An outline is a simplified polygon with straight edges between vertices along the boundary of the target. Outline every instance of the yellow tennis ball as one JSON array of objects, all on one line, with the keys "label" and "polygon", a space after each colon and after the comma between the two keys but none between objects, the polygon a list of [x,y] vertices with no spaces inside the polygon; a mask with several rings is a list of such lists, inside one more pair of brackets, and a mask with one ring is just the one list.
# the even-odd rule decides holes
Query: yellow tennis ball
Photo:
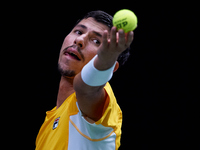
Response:
[{"label": "yellow tennis ball", "polygon": [[128,31],[133,31],[137,26],[137,18],[135,14],[130,10],[126,9],[121,9],[123,10],[118,10],[120,11],[116,12],[113,18],[113,26],[116,26],[118,30],[121,29],[123,29],[125,33],[130,32]]}]

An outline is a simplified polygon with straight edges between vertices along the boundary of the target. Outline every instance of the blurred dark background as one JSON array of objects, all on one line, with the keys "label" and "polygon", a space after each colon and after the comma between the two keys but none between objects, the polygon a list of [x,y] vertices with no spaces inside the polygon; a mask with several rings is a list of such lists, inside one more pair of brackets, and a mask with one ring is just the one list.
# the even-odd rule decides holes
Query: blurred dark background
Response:
[{"label": "blurred dark background", "polygon": [[1,24],[6,26],[2,28],[5,34],[6,44],[7,60],[6,74],[9,78],[6,86],[8,91],[6,104],[10,109],[14,117],[20,120],[20,124],[14,121],[11,124],[14,131],[9,132],[9,137],[16,137],[15,141],[18,147],[25,145],[26,149],[34,149],[36,136],[44,120],[46,111],[52,109],[56,104],[57,94],[60,76],[57,70],[57,65],[58,55],[63,41],[65,37],[71,30],[78,19],[83,15],[89,11],[96,10],[102,10],[112,15],[117,11],[124,8],[132,10],[138,16],[138,27],[134,32],[135,34],[134,41],[131,46],[132,49],[130,58],[126,64],[116,72],[110,82],[119,104],[123,112],[123,121],[121,145],[120,150],[128,149],[142,150],[157,149],[161,150],[166,149],[200,149],[199,139],[199,77],[198,50],[197,45],[199,41],[199,35],[196,33],[199,26],[199,10],[196,3],[188,2],[177,3],[163,2],[136,2],[132,1],[120,3],[113,2],[93,1],[94,2],[48,3],[33,3],[29,2],[25,3],[8,4],[1,14],[4,20]]}]

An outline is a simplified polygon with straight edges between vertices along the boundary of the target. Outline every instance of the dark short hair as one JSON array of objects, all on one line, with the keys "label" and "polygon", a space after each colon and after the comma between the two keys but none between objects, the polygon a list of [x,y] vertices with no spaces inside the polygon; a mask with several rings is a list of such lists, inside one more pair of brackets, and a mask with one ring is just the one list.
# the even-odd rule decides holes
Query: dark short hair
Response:
[{"label": "dark short hair", "polygon": [[[112,22],[113,17],[107,13],[103,11],[99,10],[95,11],[92,11],[87,13],[83,18],[79,20],[78,20],[76,24],[77,24],[83,19],[87,19],[87,18],[91,17],[95,19],[95,21],[99,22],[109,27],[109,29],[111,29],[113,25]],[[124,64],[128,59],[130,55],[130,47],[128,48],[120,54],[117,61],[119,62],[119,66],[125,65]]]}]

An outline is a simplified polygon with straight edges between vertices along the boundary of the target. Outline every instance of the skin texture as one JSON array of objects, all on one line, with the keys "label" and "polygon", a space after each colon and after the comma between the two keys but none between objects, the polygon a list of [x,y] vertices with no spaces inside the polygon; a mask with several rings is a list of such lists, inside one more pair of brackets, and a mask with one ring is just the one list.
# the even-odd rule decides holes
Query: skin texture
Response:
[{"label": "skin texture", "polygon": [[[118,57],[125,49],[129,47],[133,40],[133,33],[132,31],[126,34],[120,29],[117,33],[116,27],[112,27],[111,32],[108,27],[105,25],[96,21],[92,18],[88,18],[80,21],[72,30],[66,37],[61,48],[58,62],[60,71],[62,76],[61,77],[58,93],[57,100],[57,107],[58,109],[68,96],[69,96],[74,92],[76,92],[77,101],[80,108],[86,119],[90,122],[96,121],[101,118],[106,97],[106,93],[103,89],[104,85],[96,87],[89,86],[83,82],[80,74],[83,67],[97,54],[98,54],[94,62],[95,68],[99,70],[104,70],[108,69],[113,66],[116,61]],[[118,69],[119,63],[117,62],[115,66],[114,72]],[[68,54],[72,52],[75,53],[78,59],[72,55]]]}]

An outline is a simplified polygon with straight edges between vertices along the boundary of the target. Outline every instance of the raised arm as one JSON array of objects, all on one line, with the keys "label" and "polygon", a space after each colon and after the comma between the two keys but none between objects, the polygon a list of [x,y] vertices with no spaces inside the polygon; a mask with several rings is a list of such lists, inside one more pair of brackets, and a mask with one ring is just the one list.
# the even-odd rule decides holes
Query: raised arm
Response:
[{"label": "raised arm", "polygon": [[[121,29],[117,32],[115,27],[114,26],[111,30],[110,38],[108,38],[108,31],[106,30],[104,31],[102,39],[102,43],[97,52],[97,56],[93,59],[87,64],[85,65],[93,64],[93,67],[97,69],[96,75],[90,77],[93,78],[94,76],[94,81],[96,81],[95,78],[102,74],[100,73],[103,71],[110,70],[110,73],[107,74],[109,75],[113,74],[111,73],[117,70],[119,65],[117,61],[118,56],[125,50],[129,47],[133,39],[133,33],[132,31],[127,34],[126,35],[122,29]],[[95,86],[89,83],[85,83],[83,79],[83,75],[80,74],[86,73],[90,74],[94,71],[89,68],[89,72],[87,69],[88,72],[83,72],[83,68],[81,73],[80,73],[75,77],[73,85],[76,92],[76,95],[79,107],[84,115],[89,118],[95,121],[99,120],[101,117],[103,113],[103,109],[106,98],[106,92],[105,92],[103,87],[104,87],[107,81],[105,79],[105,82],[99,85],[99,83],[93,83],[98,85],[95,85]],[[100,74],[97,74],[99,70]]]}]

